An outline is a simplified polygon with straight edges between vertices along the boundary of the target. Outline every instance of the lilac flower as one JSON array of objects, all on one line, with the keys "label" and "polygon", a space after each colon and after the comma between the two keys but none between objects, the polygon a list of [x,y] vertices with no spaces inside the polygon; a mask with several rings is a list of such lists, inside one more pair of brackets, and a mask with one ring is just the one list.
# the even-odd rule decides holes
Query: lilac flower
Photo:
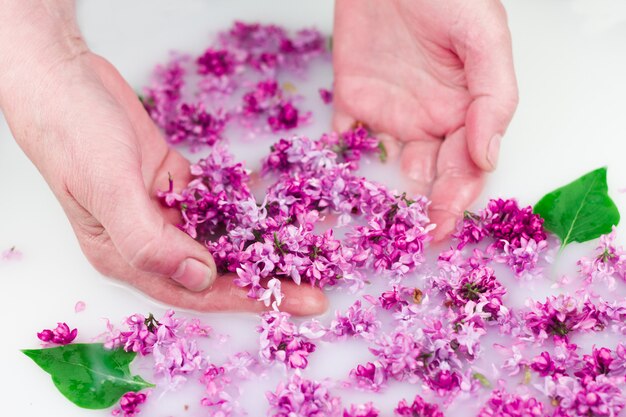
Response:
[{"label": "lilac flower", "polygon": [[222,140],[222,134],[228,120],[228,115],[220,111],[213,113],[209,113],[204,107],[202,103],[196,105],[192,104],[184,103],[177,109],[177,115],[164,128],[169,142],[173,144],[188,142],[192,144],[192,150],[201,145],[206,145],[211,146]]},{"label": "lilac flower", "polygon": [[328,104],[332,103],[333,99],[333,92],[329,90],[322,88],[318,89],[320,97],[324,104]]},{"label": "lilac flower", "polygon": [[516,200],[512,199],[507,200],[497,199],[489,202],[485,212],[484,219],[486,232],[496,240],[496,246],[503,247],[505,242],[514,247],[520,247],[522,238],[527,241],[532,239],[536,242],[544,241],[546,238],[546,234],[543,228],[543,219],[539,216],[533,213],[531,207],[520,208]]},{"label": "lilac flower", "polygon": [[427,403],[420,395],[416,395],[411,405],[409,405],[405,399],[401,400],[394,411],[396,416],[401,417],[444,417],[444,415],[436,404]]},{"label": "lilac flower", "polygon": [[362,307],[361,301],[357,300],[353,305],[348,308],[344,316],[337,310],[336,317],[331,323],[329,331],[338,337],[345,336],[360,336],[366,339],[371,339],[376,331],[380,326],[380,322],[378,321],[374,310],[374,305],[366,309]]},{"label": "lilac flower", "polygon": [[580,268],[580,272],[587,283],[598,281],[606,283],[612,291],[615,287],[616,277],[626,282],[626,251],[615,244],[616,233],[616,229],[614,225],[612,232],[609,234],[601,236],[600,240],[600,244],[597,248],[598,252],[594,259],[583,258],[578,261]]},{"label": "lilac flower", "polygon": [[297,108],[290,102],[279,103],[279,104],[270,110],[270,114],[267,119],[267,123],[273,132],[277,132],[292,129],[300,125],[308,119],[308,115],[300,116]]},{"label": "lilac flower", "polygon": [[530,365],[533,370],[537,372],[540,376],[544,377],[553,375],[556,373],[563,373],[565,369],[558,369],[555,363],[550,356],[549,352],[543,351],[540,355],[535,357]]},{"label": "lilac flower", "polygon": [[589,376],[585,377],[580,380],[565,376],[558,377],[554,379],[546,379],[544,390],[548,396],[552,398],[558,405],[557,411],[562,415],[571,417],[578,416],[608,416],[617,417],[626,404],[626,400],[620,388],[611,380],[604,375],[600,375],[595,379]]},{"label": "lilac flower", "polygon": [[157,66],[152,77],[151,86],[145,89],[145,97],[142,102],[148,113],[155,123],[164,130],[174,119],[182,97],[182,90],[185,84],[184,78],[186,73],[185,64],[188,57],[175,56],[164,66]]},{"label": "lilac flower", "polygon": [[187,380],[187,376],[202,369],[205,365],[206,359],[198,348],[195,341],[183,338],[179,338],[172,342],[156,343],[153,350],[154,366],[155,375],[164,378],[171,387],[175,389]]},{"label": "lilac flower", "polygon": [[468,244],[478,243],[486,237],[490,237],[492,241],[487,250],[492,256],[495,261],[505,263],[518,275],[522,275],[527,272],[534,271],[540,255],[547,247],[547,236],[543,226],[543,218],[533,213],[531,207],[520,208],[516,200],[512,199],[506,200],[498,199],[489,201],[487,208],[478,214],[466,213],[455,238],[459,241],[457,248],[461,249]]},{"label": "lilac flower", "polygon": [[534,397],[524,397],[508,393],[508,392],[498,389],[493,391],[491,396],[479,413],[477,417],[543,417],[548,415],[544,411],[544,405]]},{"label": "lilac flower", "polygon": [[114,409],[112,412],[112,416],[133,417],[140,413],[140,408],[139,406],[145,402],[149,393],[149,390],[147,393],[129,392],[122,396],[119,402],[119,408]]},{"label": "lilac flower", "polygon": [[212,327],[204,324],[198,319],[194,318],[185,324],[184,328],[184,332],[186,336],[193,337],[204,337],[202,338],[209,337],[213,332]]},{"label": "lilac flower", "polygon": [[266,114],[270,109],[280,102],[282,95],[281,91],[276,80],[272,79],[261,81],[255,86],[255,89],[247,93],[243,97],[243,101],[242,112],[244,116],[251,117],[256,117],[262,114]]},{"label": "lilac flower", "polygon": [[45,329],[38,333],[37,332],[37,337],[43,342],[48,344],[66,345],[71,343],[76,338],[78,331],[75,329],[70,330],[69,326],[65,323],[59,322],[56,328],[51,330],[49,329]]},{"label": "lilac flower", "polygon": [[610,370],[610,366],[613,361],[612,353],[610,349],[604,347],[597,349],[594,346],[592,350],[592,355],[584,355],[582,359],[583,364],[583,368],[574,374],[582,379],[589,376],[595,379],[598,375],[604,375],[608,374]]},{"label": "lilac flower", "polygon": [[262,359],[268,362],[278,361],[284,363],[291,368],[305,368],[308,364],[308,357],[315,349],[315,345],[299,334],[294,323],[289,320],[290,316],[288,313],[280,312],[268,312],[262,314],[262,324],[257,330],[260,334],[260,349],[259,354]]},{"label": "lilac flower", "polygon": [[152,353],[154,345],[157,341],[157,337],[156,332],[158,323],[151,314],[147,319],[142,314],[134,314],[127,319],[125,323],[129,328],[129,330],[121,332],[119,342],[123,346],[124,350],[129,351],[136,352],[144,356],[148,354]]},{"label": "lilac flower", "polygon": [[620,342],[617,346],[615,350],[615,355],[609,367],[610,375],[615,376],[621,376],[626,375],[626,346]]},{"label": "lilac flower", "polygon": [[209,48],[197,59],[197,63],[198,73],[204,75],[210,74],[218,77],[232,74],[235,70],[236,61],[234,55],[227,50],[216,50]]},{"label": "lilac flower", "polygon": [[401,308],[403,306],[409,303],[402,298],[402,294],[400,290],[397,286],[393,286],[391,290],[386,291],[382,293],[378,300],[382,308],[386,310],[389,310]]},{"label": "lilac flower", "polygon": [[344,409],[343,413],[343,417],[379,417],[379,411],[375,408],[371,402],[357,405],[352,404],[349,409]]},{"label": "lilac flower", "polygon": [[354,128],[346,131],[340,134],[333,133],[323,135],[320,140],[321,143],[329,147],[345,162],[349,162],[352,169],[357,169],[359,165],[358,162],[362,158],[362,154],[372,154],[381,152],[381,144],[379,140],[372,135],[365,127],[359,125]]},{"label": "lilac flower", "polygon": [[375,363],[369,362],[364,365],[359,365],[350,372],[350,378],[355,381],[358,387],[375,392],[379,391],[388,378],[382,364],[379,362]]},{"label": "lilac flower", "polygon": [[526,313],[524,317],[527,327],[538,340],[544,340],[550,335],[565,337],[571,332],[577,330],[584,331],[593,329],[598,323],[597,318],[597,312],[595,306],[588,300],[562,295],[555,297],[551,297],[547,298],[545,303],[536,302],[532,311]]},{"label": "lilac flower", "polygon": [[275,417],[291,417],[295,416],[318,417],[337,417],[341,415],[341,405],[339,397],[333,397],[324,385],[318,382],[304,379],[295,373],[290,378],[288,382],[281,382],[274,392],[270,392],[266,393],[270,408],[268,416]]}]

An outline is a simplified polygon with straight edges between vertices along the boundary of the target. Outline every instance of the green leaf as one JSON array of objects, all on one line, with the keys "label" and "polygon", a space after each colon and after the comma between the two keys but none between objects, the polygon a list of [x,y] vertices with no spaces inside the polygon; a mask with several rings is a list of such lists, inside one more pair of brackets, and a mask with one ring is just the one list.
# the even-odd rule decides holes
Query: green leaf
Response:
[{"label": "green leaf", "polygon": [[544,227],[561,238],[563,247],[572,242],[583,242],[594,239],[604,234],[611,232],[613,225],[617,225],[621,217],[615,204],[608,195],[608,188],[606,178],[607,168],[603,167],[595,170],[570,183],[547,194],[534,206],[534,212],[539,215],[545,220]]},{"label": "green leaf", "polygon": [[476,372],[471,376],[475,379],[479,381],[484,388],[490,388],[493,386],[492,385],[488,379],[482,374],[477,372]]},{"label": "green leaf", "polygon": [[386,162],[388,157],[388,153],[386,148],[383,142],[381,141],[379,141],[378,145],[379,153],[379,157],[381,162]]},{"label": "green leaf", "polygon": [[45,349],[29,350],[21,351],[29,357],[46,372],[50,374],[55,385],[64,396],[79,407],[90,409],[101,409],[113,406],[120,398],[124,394],[130,391],[136,391],[155,386],[143,380],[140,376],[131,376],[129,365],[136,356],[135,352],[127,352],[121,349],[109,350],[104,348],[103,344],[70,344],[63,346]]}]

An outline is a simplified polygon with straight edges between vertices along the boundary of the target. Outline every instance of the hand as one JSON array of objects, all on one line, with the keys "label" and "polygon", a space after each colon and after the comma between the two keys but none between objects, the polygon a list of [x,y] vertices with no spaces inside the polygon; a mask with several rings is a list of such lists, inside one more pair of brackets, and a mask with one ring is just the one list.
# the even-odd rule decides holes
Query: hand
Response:
[{"label": "hand", "polygon": [[[189,162],[177,152],[169,148],[130,87],[107,61],[89,52],[80,38],[70,38],[71,48],[60,48],[50,61],[44,54],[33,60],[18,73],[13,65],[0,79],[3,90],[0,102],[16,140],[43,175],[61,204],[89,261],[102,273],[129,283],[152,297],[171,305],[203,311],[224,310],[264,310],[263,304],[246,296],[246,290],[233,286],[231,277],[216,277],[215,265],[208,250],[176,227],[179,222],[178,213],[163,208],[155,198],[157,189],[167,189],[169,171],[180,188],[189,182]],[[297,286],[292,282],[285,282],[283,309],[296,314],[313,314],[323,312],[327,301],[319,290],[306,286]]]},{"label": "hand", "polygon": [[518,94],[512,59],[511,40],[504,9],[498,0],[387,0],[336,0],[333,54],[335,76],[334,93],[335,114],[333,122],[335,130],[343,131],[356,121],[362,122],[379,134],[391,151],[401,142],[400,161],[403,169],[414,182],[415,192],[431,196],[430,218],[439,226],[435,230],[435,240],[441,240],[454,229],[457,220],[483,189],[485,173],[495,169],[501,140],[517,106]]}]

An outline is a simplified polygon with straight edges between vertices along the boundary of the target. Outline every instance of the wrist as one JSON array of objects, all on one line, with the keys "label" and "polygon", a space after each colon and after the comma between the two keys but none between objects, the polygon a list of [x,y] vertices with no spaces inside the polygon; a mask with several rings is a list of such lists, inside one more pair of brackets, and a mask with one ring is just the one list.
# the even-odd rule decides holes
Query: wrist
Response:
[{"label": "wrist", "polygon": [[0,52],[3,58],[0,62],[0,108],[7,112],[16,102],[22,102],[39,91],[40,84],[60,65],[81,55],[88,50],[75,20],[74,0],[0,0]]}]

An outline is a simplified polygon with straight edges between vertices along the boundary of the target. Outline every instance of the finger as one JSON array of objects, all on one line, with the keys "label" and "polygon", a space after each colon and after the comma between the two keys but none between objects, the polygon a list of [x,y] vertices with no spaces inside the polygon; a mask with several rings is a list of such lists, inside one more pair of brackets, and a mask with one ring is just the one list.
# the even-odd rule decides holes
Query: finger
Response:
[{"label": "finger", "polygon": [[[215,279],[216,273],[214,261],[205,247],[194,240],[163,217],[159,205],[152,200],[145,187],[139,167],[131,166],[117,172],[111,173],[105,178],[95,175],[87,176],[90,182],[89,193],[97,197],[86,198],[87,203],[85,207],[104,227],[120,255],[131,267],[142,271],[170,277],[189,289],[195,291],[200,291],[210,286]],[[169,153],[163,165],[167,167],[169,160],[177,157],[175,153]],[[113,200],[101,196],[110,196],[114,193],[119,197]]]},{"label": "finger", "polygon": [[411,191],[415,194],[428,195],[430,191],[437,172],[437,159],[442,141],[438,140],[426,140],[424,141],[414,141],[406,143],[402,151],[401,158],[401,167],[403,171],[412,181],[413,188]]},{"label": "finger", "polygon": [[481,21],[486,21],[485,25],[474,25],[471,19],[466,20],[472,27],[458,29],[455,35],[460,56],[464,63],[469,92],[472,100],[468,108],[465,122],[467,142],[472,159],[483,170],[490,171],[496,168],[501,140],[512,118],[518,103],[518,91],[513,62],[511,38],[507,23],[506,12],[499,2],[492,2]]},{"label": "finger", "polygon": [[[247,289],[238,287],[233,284],[233,275],[225,275],[217,278],[212,287],[202,292],[194,293],[183,288],[168,280],[154,280],[138,278],[133,285],[150,296],[169,305],[186,308],[198,311],[242,311],[259,312],[268,310],[264,303],[247,296]],[[327,310],[328,306],[327,298],[320,289],[306,285],[297,285],[292,281],[282,281],[282,290],[285,296],[279,308],[288,313],[301,316],[321,314]]]},{"label": "finger", "polygon": [[445,139],[440,147],[437,163],[437,177],[433,184],[431,196],[431,203],[429,214],[431,221],[438,225],[433,234],[434,241],[440,241],[454,230],[456,223],[463,213],[481,192],[484,184],[485,174],[475,163],[470,155],[465,136],[465,129],[461,128]]},{"label": "finger", "polygon": [[[158,301],[176,307],[204,312],[215,311],[244,311],[257,312],[269,309],[263,303],[247,296],[247,290],[238,287],[233,284],[233,275],[218,277],[212,287],[200,292],[192,292],[173,281],[156,274],[134,269],[122,258],[110,238],[104,230],[94,233],[94,228],[86,227],[75,220],[81,216],[70,217],[71,224],[78,238],[81,248],[89,260],[96,268],[103,275],[115,278],[134,287]],[[326,311],[328,307],[328,301],[322,290],[306,285],[297,286],[293,281],[283,281],[281,287],[285,296],[281,305],[281,310],[297,315],[313,315],[320,314]],[[90,216],[87,212],[82,209],[83,215]],[[77,207],[74,211],[81,209]]]},{"label": "finger", "polygon": [[402,144],[392,136],[384,133],[379,133],[374,136],[383,144],[386,154],[386,162],[391,163],[396,162],[398,158],[399,158],[403,148]]}]

